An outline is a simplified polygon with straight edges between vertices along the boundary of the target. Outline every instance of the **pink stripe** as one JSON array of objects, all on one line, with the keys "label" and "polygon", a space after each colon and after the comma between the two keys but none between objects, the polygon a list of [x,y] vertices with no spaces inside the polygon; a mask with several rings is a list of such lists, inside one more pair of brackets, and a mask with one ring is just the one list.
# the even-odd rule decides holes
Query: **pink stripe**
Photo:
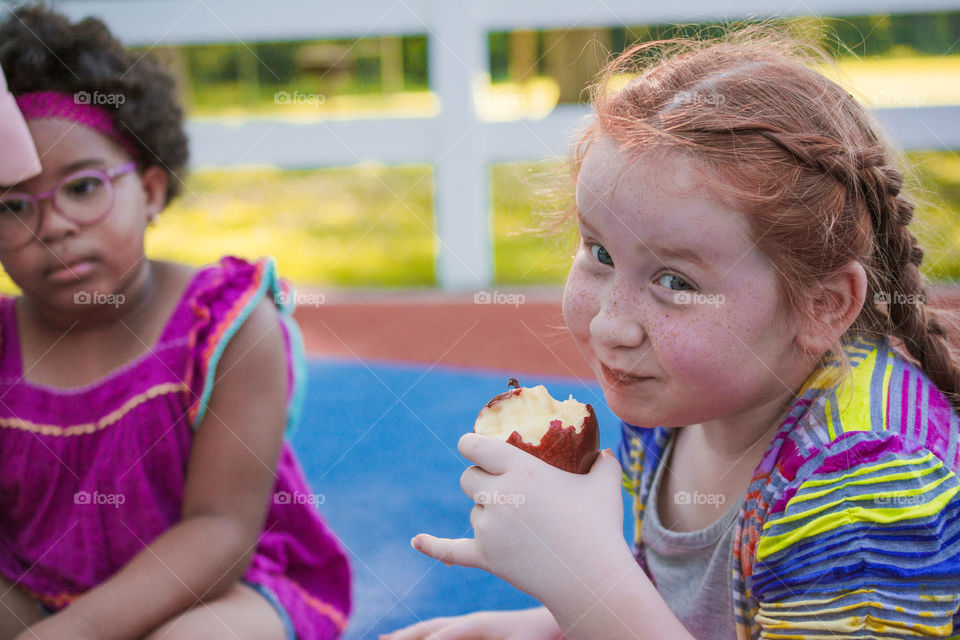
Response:
[{"label": "pink stripe", "polygon": [[903,435],[907,435],[907,412],[909,381],[912,374],[909,368],[905,367],[902,369],[903,373],[901,384],[900,397],[900,418],[899,433]]},{"label": "pink stripe", "polygon": [[[860,465],[871,463],[881,459],[891,453],[904,453],[904,437],[890,434],[883,438],[878,440],[862,440],[846,450],[827,457],[817,471],[819,473],[827,473],[855,468]],[[855,437],[861,432],[847,432],[838,437],[834,446],[845,438],[850,437]],[[906,453],[912,453],[917,449],[914,447]]]},{"label": "pink stripe", "polygon": [[949,446],[948,438],[951,413],[951,406],[942,393],[932,384],[927,387],[928,391],[928,428],[926,440],[923,444],[930,451],[945,459]]}]

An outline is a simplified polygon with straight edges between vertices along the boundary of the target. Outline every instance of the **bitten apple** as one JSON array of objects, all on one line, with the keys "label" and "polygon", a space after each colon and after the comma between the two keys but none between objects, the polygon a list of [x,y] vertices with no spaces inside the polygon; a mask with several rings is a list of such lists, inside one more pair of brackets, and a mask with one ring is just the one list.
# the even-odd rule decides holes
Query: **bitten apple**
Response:
[{"label": "bitten apple", "polygon": [[546,388],[542,385],[530,388],[521,387],[515,378],[511,378],[508,384],[512,388],[490,400],[480,412],[475,423],[474,432],[497,437],[563,470],[575,473],[588,473],[599,453],[599,438],[597,421],[591,405],[578,402],[571,397],[567,400],[559,401],[551,397]]}]

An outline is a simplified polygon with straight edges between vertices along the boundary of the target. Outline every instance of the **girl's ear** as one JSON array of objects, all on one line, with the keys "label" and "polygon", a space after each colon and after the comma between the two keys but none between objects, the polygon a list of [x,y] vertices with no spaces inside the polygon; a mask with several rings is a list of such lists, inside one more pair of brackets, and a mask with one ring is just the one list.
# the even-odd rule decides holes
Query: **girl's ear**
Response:
[{"label": "girl's ear", "polygon": [[168,181],[167,172],[160,166],[154,165],[144,169],[140,176],[140,180],[144,190],[146,210],[149,219],[151,220],[163,210],[166,204],[166,200]]},{"label": "girl's ear", "polygon": [[865,301],[867,282],[866,274],[862,265],[856,260],[851,260],[829,278],[822,282],[819,290],[809,300],[805,315],[801,320],[795,340],[800,349],[818,358],[828,351],[853,323],[861,311]]}]

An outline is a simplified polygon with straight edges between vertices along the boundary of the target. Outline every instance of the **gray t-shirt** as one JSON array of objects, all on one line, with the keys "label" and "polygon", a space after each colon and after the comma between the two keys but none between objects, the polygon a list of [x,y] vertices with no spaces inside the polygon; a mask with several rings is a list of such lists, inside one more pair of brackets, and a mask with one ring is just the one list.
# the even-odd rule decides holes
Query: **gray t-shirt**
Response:
[{"label": "gray t-shirt", "polygon": [[[729,505],[716,522],[703,529],[689,532],[673,531],[662,527],[657,508],[657,500],[666,464],[661,463],[656,471],[641,526],[641,536],[648,568],[653,576],[658,590],[674,614],[697,640],[728,640],[736,638],[733,605],[732,571],[733,565],[733,538],[736,520],[742,501]],[[675,438],[671,437],[661,460],[669,460]]]}]

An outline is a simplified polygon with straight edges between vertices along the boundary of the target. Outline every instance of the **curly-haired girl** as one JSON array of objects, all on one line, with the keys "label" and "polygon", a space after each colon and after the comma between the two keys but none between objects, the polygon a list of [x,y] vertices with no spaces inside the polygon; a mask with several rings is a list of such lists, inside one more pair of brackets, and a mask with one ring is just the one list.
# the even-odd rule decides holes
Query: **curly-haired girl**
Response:
[{"label": "curly-haired girl", "polygon": [[343,630],[350,605],[349,570],[345,553],[320,516],[284,433],[295,424],[303,389],[302,346],[290,316],[289,291],[269,258],[251,262],[232,257],[200,269],[144,257],[144,234],[148,224],[179,191],[188,148],[172,79],[151,58],[125,50],[97,19],[75,23],[42,8],[21,8],[0,24],[0,60],[20,114],[0,113],[25,120],[43,169],[37,176],[20,175],[0,188],[0,261],[23,295],[0,298],[0,611],[0,636],[31,638],[334,638]]}]

